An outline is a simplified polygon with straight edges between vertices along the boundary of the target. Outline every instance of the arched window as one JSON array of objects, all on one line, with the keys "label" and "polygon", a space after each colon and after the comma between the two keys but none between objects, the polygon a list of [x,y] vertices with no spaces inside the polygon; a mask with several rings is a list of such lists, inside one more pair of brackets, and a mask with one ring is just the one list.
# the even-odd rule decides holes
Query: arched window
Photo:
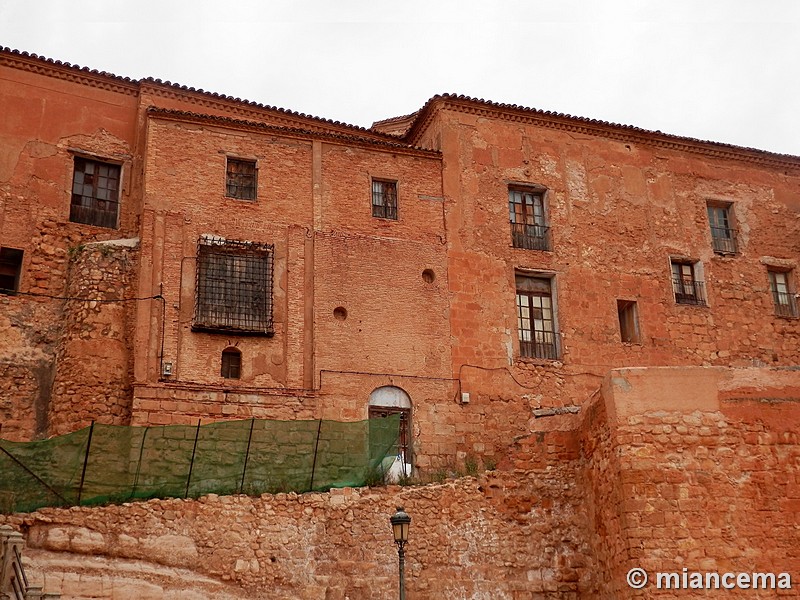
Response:
[{"label": "arched window", "polygon": [[411,399],[405,391],[397,387],[391,386],[385,386],[376,389],[371,393],[369,403],[369,418],[384,418],[395,414],[400,414],[400,429],[398,433],[398,452],[404,465],[405,475],[410,475],[412,462],[411,451],[412,438],[411,433]]},{"label": "arched window", "polygon": [[221,369],[221,376],[225,378],[238,379],[241,377],[241,353],[237,348],[229,347],[222,352]]}]

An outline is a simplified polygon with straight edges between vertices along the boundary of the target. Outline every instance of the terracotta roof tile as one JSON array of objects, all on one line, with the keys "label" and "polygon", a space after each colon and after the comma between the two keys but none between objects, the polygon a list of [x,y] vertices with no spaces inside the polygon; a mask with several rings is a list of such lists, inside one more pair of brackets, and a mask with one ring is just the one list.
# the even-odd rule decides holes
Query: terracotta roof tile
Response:
[{"label": "terracotta roof tile", "polygon": [[794,163],[800,160],[800,156],[772,152],[760,149],[664,133],[659,130],[650,130],[639,127],[551,111],[547,111],[519,105],[502,103],[451,93],[446,93],[432,96],[418,112],[417,116],[405,137],[406,141],[414,138],[433,106],[438,102],[452,102],[547,119],[566,121],[579,125],[586,125],[591,127],[602,128],[634,136],[649,136],[656,137],[665,142],[672,142],[680,144],[703,146],[733,153],[740,153],[752,155],[758,155],[768,158]]}]

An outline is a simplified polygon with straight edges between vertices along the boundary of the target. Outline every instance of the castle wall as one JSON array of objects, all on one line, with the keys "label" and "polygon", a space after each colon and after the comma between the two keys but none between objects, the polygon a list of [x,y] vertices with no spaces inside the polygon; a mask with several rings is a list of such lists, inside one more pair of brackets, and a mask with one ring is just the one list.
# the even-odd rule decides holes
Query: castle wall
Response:
[{"label": "castle wall", "polygon": [[[552,428],[518,440],[515,455],[496,470],[428,485],[333,490],[329,493],[218,497],[211,495],[195,501],[163,500],[93,508],[50,509],[1,519],[26,532],[33,565],[42,572],[48,592],[61,590],[65,598],[82,598],[87,589],[97,598],[130,598],[142,593],[169,596],[184,588],[209,598],[391,598],[396,596],[396,556],[387,519],[399,504],[413,517],[407,552],[407,588],[410,597],[482,598],[681,598],[697,590],[656,588],[657,572],[772,573],[787,573],[794,590],[800,559],[797,529],[800,378],[792,369],[653,368],[616,370],[604,381],[603,394],[587,406],[576,429],[560,416],[551,416]],[[741,588],[696,592],[742,598],[788,596],[791,590]],[[640,591],[629,588],[625,577],[632,567],[644,568],[652,581]],[[672,395],[654,393],[668,380],[684,382]],[[695,407],[683,402],[693,396]]]}]

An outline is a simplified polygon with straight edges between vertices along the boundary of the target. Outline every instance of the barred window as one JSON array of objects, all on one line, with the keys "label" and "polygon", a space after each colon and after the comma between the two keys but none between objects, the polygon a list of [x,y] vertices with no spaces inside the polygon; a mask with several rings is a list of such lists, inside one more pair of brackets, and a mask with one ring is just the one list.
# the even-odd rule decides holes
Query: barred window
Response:
[{"label": "barred window", "polygon": [[244,334],[273,335],[272,312],[272,299],[273,245],[229,240],[203,236],[198,244],[195,318],[192,330],[203,331],[239,332]]},{"label": "barred window", "polygon": [[70,221],[80,223],[110,228],[117,228],[119,198],[120,166],[101,162],[80,157],[75,157],[70,214]]},{"label": "barred window", "polygon": [[550,279],[517,274],[515,279],[516,285],[518,332],[521,356],[544,359],[555,360],[559,358],[559,341],[556,326]]},{"label": "barred window", "polygon": [[790,287],[790,272],[770,269],[768,271],[771,292],[773,297],[774,306],[776,315],[784,317],[798,317],[798,309],[795,295]]},{"label": "barred window", "polygon": [[372,180],[372,217],[397,220],[397,181]]},{"label": "barred window", "polygon": [[700,263],[695,263],[676,260],[672,260],[671,263],[673,288],[676,303],[702,306],[706,306],[706,295],[704,283],[702,280],[700,269]]},{"label": "barred window", "polygon": [[709,202],[707,205],[707,211],[712,238],[712,246],[715,253],[720,254],[735,254],[737,251],[737,242],[736,244],[737,231],[733,226],[733,206],[731,203]]},{"label": "barred window", "polygon": [[251,160],[236,159],[229,157],[227,158],[226,179],[226,196],[233,198],[245,200],[256,200],[257,176],[256,162]]},{"label": "barred window", "polygon": [[546,224],[544,192],[511,187],[509,191],[509,216],[511,228],[513,247],[519,248],[550,251],[550,243],[549,228]]}]

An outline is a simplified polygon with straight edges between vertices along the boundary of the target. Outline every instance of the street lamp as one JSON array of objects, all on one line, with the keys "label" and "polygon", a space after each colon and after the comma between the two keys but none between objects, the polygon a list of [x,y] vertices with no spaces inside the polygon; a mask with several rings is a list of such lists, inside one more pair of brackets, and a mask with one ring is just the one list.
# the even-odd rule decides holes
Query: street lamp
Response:
[{"label": "street lamp", "polygon": [[408,541],[409,529],[411,518],[404,510],[403,507],[397,507],[397,511],[390,519],[393,532],[394,540],[398,548],[399,566],[399,596],[400,600],[405,600],[404,571],[404,548]]}]

